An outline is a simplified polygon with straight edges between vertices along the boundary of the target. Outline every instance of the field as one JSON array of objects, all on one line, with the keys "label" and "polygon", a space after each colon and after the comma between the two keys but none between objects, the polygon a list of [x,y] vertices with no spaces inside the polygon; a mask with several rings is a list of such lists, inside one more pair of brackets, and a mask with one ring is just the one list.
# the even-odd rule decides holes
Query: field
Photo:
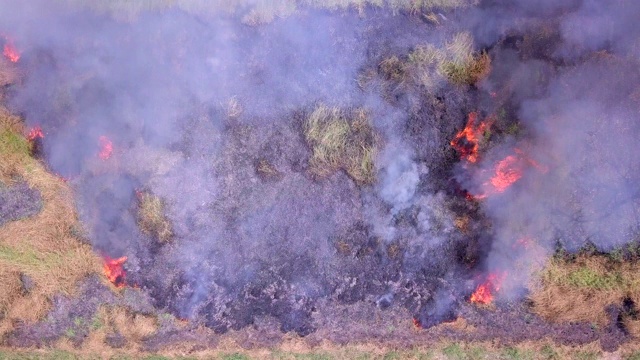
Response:
[{"label": "field", "polygon": [[[640,77],[635,24],[622,32],[606,18],[607,34],[589,39],[573,28],[594,10],[560,3],[557,8],[506,7],[482,1],[451,0],[419,1],[390,0],[205,2],[200,0],[87,2],[58,0],[47,11],[0,18],[0,191],[0,359],[640,359],[640,248],[637,218],[639,167],[635,158]],[[634,14],[638,6],[623,0],[604,13]],[[12,7],[17,12],[37,7],[35,2]],[[82,20],[80,32],[69,25],[68,19]]]}]

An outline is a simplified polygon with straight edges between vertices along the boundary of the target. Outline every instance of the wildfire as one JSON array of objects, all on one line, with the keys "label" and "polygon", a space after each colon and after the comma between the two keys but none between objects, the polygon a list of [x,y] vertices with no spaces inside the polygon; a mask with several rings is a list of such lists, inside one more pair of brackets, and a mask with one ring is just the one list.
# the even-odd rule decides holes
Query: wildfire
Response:
[{"label": "wildfire", "polygon": [[468,120],[464,129],[457,133],[453,140],[451,140],[450,144],[454,149],[460,153],[461,159],[465,159],[473,164],[478,160],[479,143],[481,138],[491,125],[493,121],[482,121],[478,123],[478,115],[475,111],[468,114]]},{"label": "wildfire", "polygon": [[503,281],[507,273],[490,273],[487,277],[485,281],[478,286],[471,296],[470,299],[471,302],[477,304],[490,304],[494,298],[494,294],[500,290]]},{"label": "wildfire", "polygon": [[126,273],[123,266],[127,259],[126,255],[117,259],[113,259],[108,256],[104,256],[104,263],[103,267],[105,275],[109,281],[117,287],[123,287],[125,284],[125,279]]},{"label": "wildfire", "polygon": [[30,130],[27,136],[27,140],[32,141],[34,141],[39,138],[40,139],[44,138],[44,134],[41,128],[41,127],[37,125],[30,129]]},{"label": "wildfire", "polygon": [[14,63],[18,62],[21,56],[19,52],[15,46],[12,40],[5,36],[2,37],[5,39],[5,42],[3,50],[3,55],[10,61]]},{"label": "wildfire", "polygon": [[99,138],[99,142],[100,150],[98,154],[98,155],[102,160],[106,160],[110,158],[112,154],[113,150],[113,145],[111,141],[108,137],[104,136],[100,136]]},{"label": "wildfire", "polygon": [[516,156],[510,155],[498,162],[495,168],[495,174],[489,181],[493,188],[494,192],[501,193],[503,192],[516,182],[522,177],[522,161]]},{"label": "wildfire", "polygon": [[413,320],[413,324],[416,329],[422,329],[422,326],[420,320],[415,317],[411,320]]}]

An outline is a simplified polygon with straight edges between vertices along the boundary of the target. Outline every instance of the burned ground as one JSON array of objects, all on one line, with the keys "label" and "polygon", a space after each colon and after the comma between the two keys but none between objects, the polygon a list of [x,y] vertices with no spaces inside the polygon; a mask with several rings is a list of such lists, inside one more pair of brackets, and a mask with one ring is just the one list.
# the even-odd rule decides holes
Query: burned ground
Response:
[{"label": "burned ground", "polygon": [[[612,188],[625,190],[604,204],[624,220],[601,217],[616,230],[614,236],[594,227],[602,194],[580,199],[543,190],[555,184],[569,185],[568,177],[588,173],[577,191],[593,194],[601,177],[585,168],[604,169],[601,162],[583,160],[569,165],[546,152],[545,144],[561,148],[558,138],[544,133],[556,125],[582,139],[569,110],[563,112],[562,101],[575,105],[593,104],[598,117],[615,108],[613,131],[624,146],[637,128],[620,118],[637,102],[636,61],[593,50],[567,56],[562,18],[573,7],[557,9],[543,15],[487,2],[476,8],[446,13],[390,13],[374,7],[339,13],[309,10],[257,26],[246,26],[230,15],[201,18],[175,9],[149,13],[124,23],[105,14],[83,13],[82,34],[52,14],[56,32],[36,41],[23,24],[17,38],[28,44],[20,61],[26,78],[6,89],[10,106],[24,115],[28,127],[41,126],[45,137],[29,142],[18,136],[18,145],[33,153],[34,144],[50,171],[65,177],[74,192],[81,227],[72,227],[74,236],[89,241],[99,257],[123,259],[126,278],[110,286],[90,275],[75,294],[52,295],[45,320],[15,323],[2,340],[9,346],[52,346],[63,337],[79,348],[91,342],[97,329],[108,347],[158,351],[178,343],[200,342],[212,347],[229,337],[245,348],[272,347],[293,332],[311,346],[326,340],[339,344],[377,342],[400,347],[419,346],[445,339],[473,342],[493,341],[508,345],[551,338],[561,345],[579,346],[599,341],[603,351],[614,351],[635,337],[637,295],[627,282],[610,292],[597,324],[581,311],[570,312],[562,322],[549,321],[563,304],[548,304],[538,295],[577,291],[551,275],[542,278],[543,292],[532,278],[555,247],[573,254],[592,240],[603,253],[630,241],[636,197],[630,186],[638,173],[625,152],[612,167]],[[38,212],[37,190],[0,187],[0,210],[0,218],[13,222]],[[494,10],[499,7],[496,23],[508,29],[478,31],[476,20],[463,27],[458,20]],[[488,124],[459,147],[479,154],[467,159],[451,142],[472,120]],[[615,151],[616,147],[586,142],[577,144],[583,153]],[[591,139],[602,140],[603,119],[587,123]],[[332,113],[312,130],[309,124],[320,108]],[[478,288],[491,292],[476,302]],[[514,11],[517,19],[505,19],[503,11]],[[591,71],[603,74],[604,80],[587,77]],[[561,268],[584,274],[565,263]],[[531,202],[532,193],[545,201]]]}]

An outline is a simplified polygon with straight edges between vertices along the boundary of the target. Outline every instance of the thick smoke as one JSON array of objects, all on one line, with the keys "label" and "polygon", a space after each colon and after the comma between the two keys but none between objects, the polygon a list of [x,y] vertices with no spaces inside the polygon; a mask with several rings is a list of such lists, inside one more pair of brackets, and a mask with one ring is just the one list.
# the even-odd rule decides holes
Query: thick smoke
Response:
[{"label": "thick smoke", "polygon": [[[21,64],[27,76],[13,91],[11,105],[25,116],[28,125],[41,125],[45,133],[43,156],[53,171],[68,179],[76,191],[80,217],[97,252],[113,257],[127,255],[127,278],[149,293],[158,307],[222,331],[251,324],[255,316],[270,315],[279,318],[283,331],[312,332],[311,317],[316,299],[323,298],[347,304],[363,301],[390,303],[396,299],[414,313],[423,313],[424,307],[446,298],[446,304],[430,312],[446,313],[453,298],[441,289],[447,280],[457,282],[456,242],[451,240],[453,216],[446,208],[445,194],[427,188],[430,164],[416,160],[416,150],[397,139],[379,153],[380,183],[361,188],[342,171],[318,181],[308,174],[308,161],[311,154],[301,133],[303,116],[317,104],[366,109],[383,138],[399,139],[410,109],[389,104],[376,93],[363,91],[356,80],[362,69],[388,52],[404,52],[430,38],[433,27],[386,14],[364,17],[309,11],[261,26],[248,26],[240,21],[244,14],[193,15],[174,8],[143,13],[127,21],[58,2],[33,1],[21,3],[2,1],[1,32],[10,33],[23,53]],[[164,199],[174,236],[167,244],[140,232],[136,216],[138,197],[146,191]],[[277,173],[267,180],[255,168],[262,161],[268,162]],[[107,160],[99,158],[103,137],[112,142],[113,152]],[[446,138],[430,139],[432,146],[442,148]],[[377,229],[380,218],[385,231]]]},{"label": "thick smoke", "polygon": [[[520,136],[506,138],[503,144],[490,150],[475,171],[474,180],[466,185],[471,189],[487,188],[488,174],[495,174],[499,162],[510,155],[517,156],[522,178],[503,193],[492,195],[482,202],[483,209],[492,220],[495,239],[487,263],[490,270],[507,272],[512,295],[517,295],[527,282],[531,269],[542,264],[551,253],[559,248],[574,252],[587,245],[594,245],[599,251],[611,251],[637,239],[639,222],[639,193],[636,185],[640,178],[640,169],[634,155],[637,151],[640,128],[637,108],[639,79],[637,46],[640,27],[636,21],[640,7],[636,2],[624,1],[606,4],[596,1],[568,2],[555,2],[549,7],[540,6],[529,23],[535,35],[556,32],[559,36],[548,36],[543,51],[536,54],[539,58],[525,58],[508,49],[496,50],[494,63],[496,70],[485,86],[500,93],[505,85],[512,90],[511,101],[519,122]],[[539,14],[556,15],[546,22],[534,18]],[[520,2],[522,11],[529,2]],[[521,43],[520,54],[527,52]],[[524,16],[530,16],[531,12],[523,11]]]}]

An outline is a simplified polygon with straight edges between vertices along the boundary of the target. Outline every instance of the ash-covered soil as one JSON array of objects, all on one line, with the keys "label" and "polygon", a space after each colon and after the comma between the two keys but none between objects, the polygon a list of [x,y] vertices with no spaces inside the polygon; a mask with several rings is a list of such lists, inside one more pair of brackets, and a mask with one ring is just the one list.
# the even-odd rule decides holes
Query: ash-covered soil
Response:
[{"label": "ash-covered soil", "polygon": [[0,183],[0,227],[10,221],[13,221],[35,215],[42,209],[42,197],[37,189],[30,188],[26,182],[22,181],[8,186]]}]

